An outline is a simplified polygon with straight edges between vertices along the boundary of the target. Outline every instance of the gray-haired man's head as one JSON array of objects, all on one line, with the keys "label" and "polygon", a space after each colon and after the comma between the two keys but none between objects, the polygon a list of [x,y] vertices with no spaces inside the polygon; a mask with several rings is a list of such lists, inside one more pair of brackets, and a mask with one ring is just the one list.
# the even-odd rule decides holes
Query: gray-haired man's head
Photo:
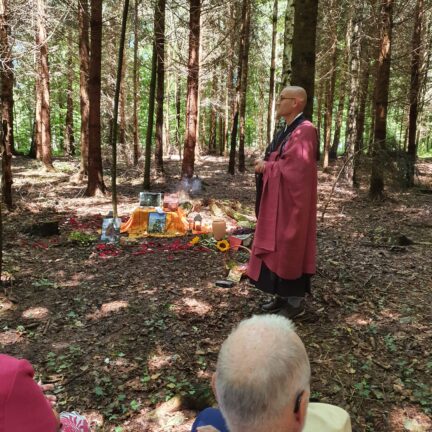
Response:
[{"label": "gray-haired man's head", "polygon": [[286,431],[302,431],[309,396],[310,366],[305,347],[295,332],[293,323],[285,318],[273,315],[261,315],[242,321],[233,331],[223,344],[219,354],[214,382],[217,400],[231,432]]}]

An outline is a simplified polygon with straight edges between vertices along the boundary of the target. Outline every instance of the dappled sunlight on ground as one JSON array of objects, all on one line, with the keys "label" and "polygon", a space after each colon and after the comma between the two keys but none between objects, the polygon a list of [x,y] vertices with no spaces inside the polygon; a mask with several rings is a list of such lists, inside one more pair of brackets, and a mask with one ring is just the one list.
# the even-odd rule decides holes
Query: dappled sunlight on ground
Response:
[{"label": "dappled sunlight on ground", "polygon": [[45,307],[32,307],[27,309],[22,313],[22,317],[28,319],[37,319],[41,320],[46,319],[49,315],[49,310]]},{"label": "dappled sunlight on ground", "polygon": [[351,326],[355,327],[356,326],[366,326],[371,324],[372,320],[371,318],[367,318],[362,315],[358,313],[355,313],[345,318],[345,322]]},{"label": "dappled sunlight on ground", "polygon": [[7,331],[0,332],[0,346],[7,347],[5,346],[13,345],[18,343],[23,342],[23,337],[21,333],[17,331],[13,330],[5,330]]},{"label": "dappled sunlight on ground", "polygon": [[104,318],[129,306],[129,302],[128,301],[124,301],[118,300],[120,301],[114,301],[106,303],[103,304],[100,308],[100,309],[93,313],[87,315],[87,318],[92,320],[96,320],[102,318]]},{"label": "dappled sunlight on ground", "polygon": [[405,407],[397,407],[392,410],[389,414],[389,424],[390,430],[403,430],[415,432],[430,432],[432,429],[432,419],[419,410],[416,406],[407,406]]},{"label": "dappled sunlight on ground", "polygon": [[15,306],[14,306],[13,302],[6,298],[2,297],[0,297],[0,316],[4,313],[14,310],[17,307]]}]

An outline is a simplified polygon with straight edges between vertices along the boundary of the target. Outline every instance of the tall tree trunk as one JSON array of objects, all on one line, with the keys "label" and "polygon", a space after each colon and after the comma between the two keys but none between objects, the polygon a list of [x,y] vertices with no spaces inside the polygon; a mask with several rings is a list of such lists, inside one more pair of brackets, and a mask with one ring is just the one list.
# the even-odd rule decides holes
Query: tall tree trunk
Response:
[{"label": "tall tree trunk", "polygon": [[182,176],[192,177],[194,172],[195,149],[197,140],[197,126],[198,104],[199,68],[199,53],[200,31],[201,0],[190,0],[189,45],[188,75],[187,86],[186,125],[186,133],[182,169]]},{"label": "tall tree trunk", "polygon": [[363,150],[364,146],[364,142],[363,137],[364,133],[365,119],[366,106],[368,98],[368,92],[370,73],[370,62],[368,56],[361,56],[365,59],[364,63],[364,67],[362,71],[360,83],[360,98],[358,114],[357,121],[357,134],[355,144],[355,151]]},{"label": "tall tree trunk", "polygon": [[157,66],[156,51],[156,43],[154,39],[153,45],[150,86],[148,101],[149,99],[148,115],[146,136],[145,153],[144,175],[144,179],[143,186],[144,190],[150,190],[150,179],[151,157],[151,148],[153,132],[154,114],[155,104],[156,82],[156,70]]},{"label": "tall tree trunk", "polygon": [[[328,167],[328,162],[331,143],[331,136],[333,115],[333,111],[335,87],[337,71],[337,65],[338,51],[337,46],[338,42],[337,31],[337,25],[333,25],[332,45],[330,52],[331,60],[329,72],[330,76],[330,80],[327,84],[327,89],[325,97],[324,131],[324,141],[323,152],[324,154],[323,165],[324,170]],[[333,10],[333,2],[331,2],[330,9]]]},{"label": "tall tree trunk", "polygon": [[134,90],[133,95],[133,163],[135,167],[138,163],[139,156],[139,137],[138,114],[139,88],[139,72],[138,49],[138,33],[139,17],[138,4],[139,0],[134,0],[134,51],[133,74],[133,86]]},{"label": "tall tree trunk", "polygon": [[209,146],[208,149],[210,154],[216,154],[217,129],[217,110],[219,90],[218,76],[219,72],[216,68],[213,72],[212,89],[211,113],[210,118]]},{"label": "tall tree trunk", "polygon": [[164,91],[165,69],[165,0],[158,0],[156,4],[155,19],[155,33],[157,62],[157,66],[156,107],[156,124],[155,147],[155,167],[158,172],[163,172],[163,129],[164,123],[163,119],[164,107]]},{"label": "tall tree trunk", "polygon": [[37,127],[38,135],[40,140],[39,145],[40,152],[36,155],[43,163],[46,169],[50,171],[54,170],[52,163],[51,130],[50,117],[50,94],[48,52],[46,26],[46,6],[44,0],[37,0],[37,19],[36,42],[38,49],[38,89],[39,109]]},{"label": "tall tree trunk", "polygon": [[391,57],[391,52],[392,30],[393,22],[392,17],[394,0],[382,0],[380,8],[381,22],[380,53],[379,53],[377,74],[374,99],[375,105],[375,120],[373,150],[373,158],[369,193],[372,199],[382,198],[384,187],[383,158],[385,157],[386,139],[386,128],[389,88]]},{"label": "tall tree trunk", "polygon": [[74,135],[73,112],[73,82],[74,78],[73,69],[73,51],[72,33],[69,28],[68,35],[68,51],[67,74],[67,80],[66,103],[66,117],[65,121],[64,142],[64,147],[67,154],[72,156],[75,155],[75,139]]},{"label": "tall tree trunk", "polygon": [[406,178],[406,183],[408,187],[414,186],[414,182],[415,164],[417,152],[416,134],[417,130],[417,124],[420,84],[421,62],[420,58],[422,29],[424,10],[424,0],[417,0],[415,12],[415,17],[414,30],[412,40],[411,70],[410,89],[409,100],[410,98],[408,146],[408,166]]},{"label": "tall tree trunk", "polygon": [[102,39],[102,0],[91,0],[91,13],[90,24],[91,34],[90,47],[91,53],[89,67],[89,100],[90,104],[89,119],[89,143],[88,166],[88,182],[86,192],[86,196],[95,196],[97,189],[104,194],[106,190],[103,178],[103,174],[101,150],[101,108],[100,104],[101,100],[101,61]]},{"label": "tall tree trunk", "polygon": [[129,5],[129,0],[125,0],[123,12],[119,48],[118,59],[116,83],[114,102],[114,107],[111,136],[112,154],[112,170],[111,174],[112,182],[112,195],[113,217],[117,219],[117,189],[116,185],[117,169],[117,124],[119,104],[120,89],[124,80],[123,68],[124,66],[124,52],[125,38]]},{"label": "tall tree trunk", "polygon": [[175,97],[176,119],[176,145],[178,149],[180,160],[182,156],[182,145],[180,137],[181,117],[181,84],[180,75],[177,75],[175,87]]},{"label": "tall tree trunk", "polygon": [[129,156],[129,152],[126,143],[126,97],[126,57],[127,56],[123,55],[121,71],[120,89],[119,98],[119,127],[118,142],[120,151],[123,153],[125,162],[128,164],[130,159]]},{"label": "tall tree trunk", "polygon": [[13,86],[14,79],[13,68],[13,63],[11,53],[11,46],[9,40],[10,27],[8,21],[9,8],[8,7],[8,0],[0,0],[0,70],[1,92],[1,122],[6,121],[7,130],[3,137],[5,141],[5,145],[7,154],[11,155],[15,153],[14,136],[14,119],[13,115],[14,111]]},{"label": "tall tree trunk", "polygon": [[355,151],[358,127],[357,123],[359,107],[360,56],[361,48],[361,42],[362,4],[360,1],[354,9],[350,49],[350,59],[349,72],[350,80],[349,106],[347,123],[346,142],[346,154],[345,177],[349,184],[355,187],[359,186],[356,176],[356,164],[357,160]]},{"label": "tall tree trunk", "polygon": [[295,10],[292,59],[292,73],[291,84],[303,87],[306,91],[308,99],[307,104],[304,110],[304,114],[307,118],[312,119],[313,111],[314,90],[315,70],[315,54],[316,32],[318,9],[318,0],[295,0]]},{"label": "tall tree trunk", "polygon": [[244,0],[246,4],[246,9],[244,19],[245,24],[244,27],[244,34],[243,39],[244,48],[242,54],[242,71],[240,97],[239,118],[240,127],[239,146],[239,161],[238,166],[239,172],[244,173],[245,171],[245,144],[246,122],[246,113],[247,91],[248,80],[249,60],[250,34],[251,10],[251,0]]},{"label": "tall tree trunk", "polygon": [[90,108],[88,83],[89,77],[89,63],[90,59],[89,42],[89,25],[88,4],[88,0],[78,0],[79,37],[79,50],[80,72],[80,107],[81,119],[80,142],[81,155],[79,176],[82,181],[88,174],[88,162],[89,140],[89,114]]},{"label": "tall tree trunk", "polygon": [[292,70],[292,55],[293,45],[294,23],[295,8],[294,7],[294,0],[287,0],[287,5],[285,13],[284,46],[283,50],[282,69],[282,74],[281,87],[279,90],[279,92],[285,87],[290,84],[291,80]]},{"label": "tall tree trunk", "polygon": [[0,133],[0,152],[2,161],[1,162],[2,173],[1,174],[1,198],[0,207],[3,201],[9,209],[12,209],[12,175],[11,164],[12,154],[8,150],[6,145],[8,132],[8,124],[7,120],[2,120]]},{"label": "tall tree trunk", "polygon": [[267,119],[267,142],[271,142],[271,137],[273,133],[274,127],[274,120],[275,98],[275,80],[276,58],[275,54],[276,52],[276,39],[277,33],[278,11],[278,0],[274,0],[272,20],[272,41],[271,54],[270,69],[269,92],[268,108]]}]

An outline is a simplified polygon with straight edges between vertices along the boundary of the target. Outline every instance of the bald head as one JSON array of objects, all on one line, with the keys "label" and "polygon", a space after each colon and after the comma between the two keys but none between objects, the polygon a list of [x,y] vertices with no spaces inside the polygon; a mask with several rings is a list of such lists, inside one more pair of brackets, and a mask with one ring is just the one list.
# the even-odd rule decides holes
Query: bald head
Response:
[{"label": "bald head", "polygon": [[303,110],[306,105],[307,101],[307,96],[306,92],[303,87],[295,86],[288,86],[283,89],[281,93],[282,97],[290,97],[295,98],[299,105],[299,113]]},{"label": "bald head", "polygon": [[263,430],[265,422],[276,417],[294,400],[298,393],[308,388],[310,379],[310,367],[306,351],[302,342],[295,332],[292,322],[280,316],[270,315],[262,315],[253,317],[240,323],[223,344],[219,354],[216,373],[216,391],[219,404],[227,420],[229,426],[234,430],[241,430],[236,425],[242,425],[250,430]]}]

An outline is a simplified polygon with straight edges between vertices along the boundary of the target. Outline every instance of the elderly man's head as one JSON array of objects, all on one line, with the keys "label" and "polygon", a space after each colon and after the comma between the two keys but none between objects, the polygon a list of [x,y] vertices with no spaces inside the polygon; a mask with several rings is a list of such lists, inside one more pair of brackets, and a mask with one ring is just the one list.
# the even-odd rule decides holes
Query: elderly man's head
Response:
[{"label": "elderly man's head", "polygon": [[307,96],[306,92],[302,87],[296,86],[286,86],[281,92],[279,96],[276,101],[276,108],[278,117],[283,117],[289,122],[293,120],[293,118],[303,111],[306,105],[307,101]]},{"label": "elderly man's head", "polygon": [[231,432],[256,432],[260,431],[285,432],[301,431],[304,424],[309,395],[310,369],[308,357],[303,344],[295,332],[292,322],[280,316],[270,315],[253,317],[240,323],[223,344],[219,354],[214,382],[217,399]]}]

